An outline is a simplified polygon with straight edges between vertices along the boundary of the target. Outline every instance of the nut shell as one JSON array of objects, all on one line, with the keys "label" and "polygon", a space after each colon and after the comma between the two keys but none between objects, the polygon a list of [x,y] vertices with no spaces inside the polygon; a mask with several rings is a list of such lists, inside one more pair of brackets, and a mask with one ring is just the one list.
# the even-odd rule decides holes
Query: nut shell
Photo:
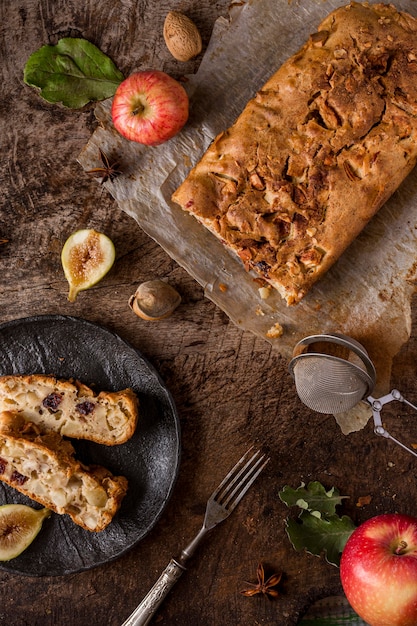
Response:
[{"label": "nut shell", "polygon": [[181,296],[173,287],[164,281],[156,278],[155,280],[147,281],[139,285],[134,295],[131,296],[128,303],[133,312],[138,316],[148,321],[154,321],[166,318],[173,313],[181,301]]},{"label": "nut shell", "polygon": [[200,33],[197,27],[192,20],[185,15],[177,11],[170,11],[167,15],[165,19],[163,31],[164,39],[169,51],[175,59],[185,62],[198,55],[202,49],[202,41]]}]

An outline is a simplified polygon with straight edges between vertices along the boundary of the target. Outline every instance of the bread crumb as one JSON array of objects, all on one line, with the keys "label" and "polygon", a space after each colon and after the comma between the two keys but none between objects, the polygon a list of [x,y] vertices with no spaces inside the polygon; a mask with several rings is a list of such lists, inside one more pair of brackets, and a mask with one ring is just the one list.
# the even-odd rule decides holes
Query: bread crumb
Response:
[{"label": "bread crumb", "polygon": [[370,504],[372,497],[371,495],[366,495],[368,496],[360,496],[356,504],[357,507],[361,507]]},{"label": "bread crumb", "polygon": [[260,287],[258,290],[260,297],[263,300],[265,300],[270,296],[272,288],[271,286],[267,287]]},{"label": "bread crumb", "polygon": [[267,331],[266,336],[266,337],[271,338],[278,338],[282,336],[284,331],[283,327],[277,322]]}]

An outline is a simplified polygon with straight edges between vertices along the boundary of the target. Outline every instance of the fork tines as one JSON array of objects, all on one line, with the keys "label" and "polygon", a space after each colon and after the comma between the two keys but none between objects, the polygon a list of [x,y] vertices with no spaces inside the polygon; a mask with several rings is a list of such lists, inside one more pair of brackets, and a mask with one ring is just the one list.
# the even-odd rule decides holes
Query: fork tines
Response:
[{"label": "fork tines", "polygon": [[227,475],[217,488],[212,497],[218,504],[231,511],[239,502],[270,460],[267,455],[258,450],[249,456],[253,449],[253,447],[246,452]]}]

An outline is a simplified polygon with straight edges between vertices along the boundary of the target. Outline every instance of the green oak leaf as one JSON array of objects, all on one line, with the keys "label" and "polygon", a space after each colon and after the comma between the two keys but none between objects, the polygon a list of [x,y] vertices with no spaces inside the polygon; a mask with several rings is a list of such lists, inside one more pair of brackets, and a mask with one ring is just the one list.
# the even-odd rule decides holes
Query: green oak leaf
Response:
[{"label": "green oak leaf", "polygon": [[298,551],[304,549],[312,555],[319,556],[324,553],[327,562],[338,567],[340,563],[341,554],[348,539],[356,527],[351,519],[347,516],[330,515],[326,517],[318,517],[307,511],[302,511],[297,520],[286,519],[286,532],[294,548]]},{"label": "green oak leaf", "polygon": [[61,102],[66,107],[77,109],[81,108],[90,101],[103,100],[114,95],[117,88],[124,78],[111,59],[90,42],[80,38],[61,38],[56,45],[45,45],[33,53],[29,58],[24,69],[24,82],[28,85],[39,89],[41,97],[51,103]]},{"label": "green oak leaf", "polygon": [[286,485],[279,493],[280,498],[288,507],[297,506],[302,509],[313,512],[315,511],[324,515],[331,515],[335,514],[336,506],[341,504],[342,500],[349,496],[340,496],[338,489],[334,487],[326,491],[325,487],[318,481],[309,482],[307,488],[303,482],[296,490]]}]

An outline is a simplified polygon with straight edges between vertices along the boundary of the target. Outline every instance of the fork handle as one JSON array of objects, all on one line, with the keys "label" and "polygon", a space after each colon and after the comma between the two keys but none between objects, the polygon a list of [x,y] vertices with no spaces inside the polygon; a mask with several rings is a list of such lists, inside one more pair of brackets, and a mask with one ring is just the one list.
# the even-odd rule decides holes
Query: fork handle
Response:
[{"label": "fork handle", "polygon": [[186,568],[179,564],[174,558],[169,563],[153,586],[141,602],[132,613],[122,626],[144,626],[148,624],[156,612],[160,605],[174,585],[179,579]]}]

